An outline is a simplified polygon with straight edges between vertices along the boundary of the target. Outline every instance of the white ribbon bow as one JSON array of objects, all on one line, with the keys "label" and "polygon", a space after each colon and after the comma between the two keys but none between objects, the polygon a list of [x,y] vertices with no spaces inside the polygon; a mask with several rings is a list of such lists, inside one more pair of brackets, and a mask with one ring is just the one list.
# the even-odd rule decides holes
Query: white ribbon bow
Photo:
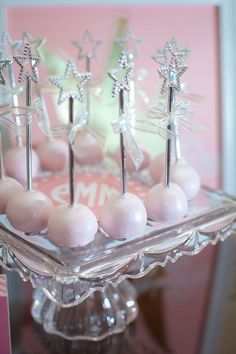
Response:
[{"label": "white ribbon bow", "polygon": [[136,142],[133,135],[131,130],[132,128],[136,129],[135,118],[135,111],[133,107],[125,107],[124,113],[117,119],[113,120],[111,124],[112,124],[113,130],[116,133],[122,133],[124,137],[124,141],[125,147],[135,165],[135,168],[138,170],[144,159],[143,154]]}]

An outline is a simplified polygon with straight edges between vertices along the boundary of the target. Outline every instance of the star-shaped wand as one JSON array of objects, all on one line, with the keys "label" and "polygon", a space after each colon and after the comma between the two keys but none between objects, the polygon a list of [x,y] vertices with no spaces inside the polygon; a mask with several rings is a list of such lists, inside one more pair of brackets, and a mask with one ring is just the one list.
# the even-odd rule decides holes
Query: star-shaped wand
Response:
[{"label": "star-shaped wand", "polygon": [[[13,59],[20,68],[18,79],[18,82],[22,82],[26,81],[26,107],[31,106],[32,100],[32,89],[31,82],[38,83],[38,72],[37,67],[40,62],[40,58],[32,54],[31,47],[29,43],[25,43],[22,55],[13,56]],[[30,191],[32,190],[32,124],[30,119],[26,127],[26,150],[27,172],[27,190]]]},{"label": "star-shaped wand", "polygon": [[[125,111],[124,91],[130,91],[130,81],[132,77],[134,69],[134,63],[128,59],[128,54],[124,50],[121,54],[116,67],[111,69],[108,73],[110,77],[114,82],[112,90],[112,96],[114,97],[119,94],[119,114],[120,116],[124,115]],[[124,140],[124,136],[122,130],[120,132],[120,143],[121,165],[121,186],[122,194],[126,194],[126,152]]]},{"label": "star-shaped wand", "polygon": [[[162,94],[168,93],[167,108],[167,112],[171,118],[171,115],[173,110],[173,106],[175,101],[175,91],[181,91],[180,78],[187,69],[189,67],[186,65],[180,64],[174,52],[171,56],[169,65],[167,67],[163,66],[158,69],[159,74],[163,79],[161,90]],[[170,174],[171,152],[171,140],[172,140],[171,136],[167,139],[166,146],[166,154],[165,177],[165,186],[169,188],[170,182]],[[175,133],[175,127],[173,127],[172,122],[170,118],[167,129]]]},{"label": "star-shaped wand", "polygon": [[[74,120],[74,99],[82,103],[86,100],[86,94],[84,88],[84,86],[89,79],[91,78],[91,74],[87,72],[83,73],[79,72],[74,62],[70,60],[68,62],[63,76],[50,78],[50,82],[59,88],[58,104],[60,104],[67,100],[69,101],[69,124],[73,126]],[[75,201],[74,192],[74,153],[70,142],[68,142],[69,154],[69,180],[70,202],[70,206],[73,206]],[[71,86],[71,76],[74,81]]]}]

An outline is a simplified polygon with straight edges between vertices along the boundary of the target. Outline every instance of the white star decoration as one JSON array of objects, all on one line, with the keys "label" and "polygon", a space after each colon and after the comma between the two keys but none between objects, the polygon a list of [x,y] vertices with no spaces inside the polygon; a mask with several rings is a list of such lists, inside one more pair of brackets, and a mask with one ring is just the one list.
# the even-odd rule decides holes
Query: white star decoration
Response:
[{"label": "white star decoration", "polygon": [[[38,66],[40,62],[40,58],[33,55],[31,49],[30,44],[25,42],[24,47],[23,55],[13,56],[13,60],[19,65],[20,69],[19,75],[18,77],[18,81],[21,82],[25,81],[27,79],[33,80],[36,84],[38,81],[38,73],[37,66]],[[30,70],[29,72],[27,68],[28,64],[30,64]]]},{"label": "white star decoration", "polygon": [[16,40],[14,41],[12,40],[7,32],[3,32],[2,35],[2,39],[0,45],[0,58],[3,59],[4,59],[9,56],[16,55],[18,50],[22,44],[22,41],[20,40]]},{"label": "white star decoration", "polygon": [[138,55],[138,51],[137,49],[138,45],[142,43],[143,41],[144,40],[140,37],[138,37],[135,35],[134,34],[130,28],[128,28],[124,36],[115,38],[115,43],[117,43],[122,50],[125,50],[134,55],[132,56],[136,56]]},{"label": "white star decoration", "polygon": [[32,49],[37,55],[40,59],[42,57],[42,53],[40,51],[41,47],[45,44],[46,40],[45,38],[34,38],[27,32],[23,32],[22,36],[23,44],[28,43],[29,43]]},{"label": "white star decoration", "polygon": [[[69,60],[66,67],[64,75],[60,77],[54,77],[49,79],[51,83],[59,88],[58,104],[60,104],[67,100],[71,97],[81,102],[84,102],[86,97],[85,94],[84,86],[87,81],[91,79],[91,73],[88,72],[80,73],[77,68],[74,62],[70,60]],[[72,91],[68,91],[66,88],[66,81],[71,78],[76,80],[77,83]]]},{"label": "white star decoration", "polygon": [[12,63],[11,59],[0,59],[0,85],[6,85],[6,80],[4,75],[3,74],[3,70],[5,70],[7,66],[8,65]]},{"label": "white star decoration", "polygon": [[134,68],[134,64],[133,63],[129,58],[127,54],[123,51],[122,51],[119,59],[118,64],[116,67],[111,69],[108,73],[108,74],[114,82],[114,84],[112,90],[112,96],[115,97],[121,90],[125,90],[129,91],[130,89],[129,84],[130,86],[130,81],[133,75]]},{"label": "white star decoration", "polygon": [[165,47],[158,50],[156,55],[152,57],[155,61],[162,65],[167,66],[169,62],[171,56],[174,54],[180,62],[182,65],[184,62],[184,61],[189,53],[190,51],[189,49],[185,48],[181,48],[176,39],[174,38],[173,37],[170,41],[166,42]]},{"label": "white star decoration", "polygon": [[161,77],[164,79],[162,84],[161,91],[162,94],[166,93],[167,89],[171,87],[179,91],[181,90],[180,79],[180,78],[187,69],[189,67],[186,65],[181,65],[178,61],[175,55],[176,54],[172,54],[169,65],[165,67],[164,66],[159,68],[158,71]]},{"label": "white star decoration", "polygon": [[91,31],[86,30],[84,33],[83,38],[80,40],[76,40],[71,42],[79,49],[78,55],[78,59],[91,58],[97,58],[97,47],[101,45],[101,41],[99,40],[95,40],[92,36],[90,32]]}]

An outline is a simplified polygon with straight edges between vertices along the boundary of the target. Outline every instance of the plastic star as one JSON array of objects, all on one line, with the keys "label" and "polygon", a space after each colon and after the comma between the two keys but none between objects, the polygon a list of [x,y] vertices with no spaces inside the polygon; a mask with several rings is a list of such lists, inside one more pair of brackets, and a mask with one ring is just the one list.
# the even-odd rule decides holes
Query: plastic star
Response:
[{"label": "plastic star", "polygon": [[23,32],[22,37],[23,43],[29,43],[34,52],[36,53],[39,58],[42,58],[42,53],[40,51],[41,47],[45,44],[46,40],[45,38],[34,38],[27,32]]},{"label": "plastic star", "polygon": [[8,65],[12,63],[11,59],[0,59],[0,85],[6,85],[6,80],[4,74],[3,76],[3,71],[7,66]]},{"label": "plastic star", "polygon": [[171,56],[174,54],[182,65],[190,51],[189,49],[185,48],[181,48],[176,39],[172,38],[170,41],[166,42],[165,46],[157,51],[157,55],[153,56],[152,58],[157,62],[162,65],[167,66],[169,63]]},{"label": "plastic star", "polygon": [[95,40],[92,36],[89,30],[86,30],[84,33],[82,40],[71,41],[79,50],[78,57],[79,60],[85,58],[97,58],[97,49],[100,44],[101,46],[101,41],[99,40]]},{"label": "plastic star", "polygon": [[[58,104],[60,104],[67,100],[71,97],[81,102],[84,102],[86,97],[85,94],[84,86],[87,81],[91,79],[91,73],[87,72],[81,73],[78,71],[76,66],[74,62],[70,60],[69,60],[66,67],[64,75],[60,77],[54,77],[49,79],[51,83],[59,88]],[[69,91],[66,87],[66,83],[68,83],[70,79],[74,79],[76,82],[75,87],[72,87],[72,90]]]},{"label": "plastic star", "polygon": [[[21,82],[25,81],[26,79],[33,80],[36,84],[38,81],[38,73],[37,66],[38,66],[40,62],[40,58],[32,55],[32,53],[31,48],[29,43],[24,43],[24,48],[23,55],[13,56],[14,61],[19,65],[20,69],[19,75],[18,77],[18,81]],[[29,69],[27,68],[28,66],[29,64]]]},{"label": "plastic star", "polygon": [[115,43],[119,45],[119,47],[123,50],[125,50],[130,53],[134,55],[132,56],[136,56],[138,55],[138,51],[137,49],[138,45],[142,43],[143,41],[144,40],[140,37],[135,36],[131,29],[129,28],[128,28],[124,36],[115,38]]},{"label": "plastic star", "polygon": [[119,59],[117,67],[114,68],[109,71],[108,74],[114,82],[114,84],[112,90],[112,97],[115,97],[121,90],[125,90],[129,91],[130,89],[129,85],[133,74],[134,69],[134,65],[132,61],[131,62],[127,54],[123,51],[122,51]]},{"label": "plastic star", "polygon": [[0,44],[0,58],[5,58],[9,56],[15,55],[22,44],[22,41],[20,40],[13,41],[7,32],[3,32],[2,35],[2,40]]},{"label": "plastic star", "polygon": [[189,67],[186,65],[181,65],[178,61],[174,53],[172,56],[168,67],[162,67],[158,69],[160,76],[164,79],[163,82],[162,86],[161,91],[162,94],[166,92],[168,88],[172,87],[173,88],[179,91],[181,90],[180,79],[180,78],[187,69]]}]

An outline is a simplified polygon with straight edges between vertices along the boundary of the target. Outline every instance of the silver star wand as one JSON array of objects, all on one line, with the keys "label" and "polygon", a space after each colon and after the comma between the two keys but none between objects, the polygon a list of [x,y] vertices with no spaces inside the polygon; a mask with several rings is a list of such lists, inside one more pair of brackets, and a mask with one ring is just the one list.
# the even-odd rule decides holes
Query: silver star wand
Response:
[{"label": "silver star wand", "polygon": [[[134,64],[129,60],[126,52],[122,52],[118,62],[117,66],[109,71],[108,74],[114,82],[112,90],[112,97],[119,95],[119,115],[121,116],[125,114],[124,91],[130,91],[130,80],[132,79],[134,68]],[[120,135],[120,144],[121,166],[121,193],[124,194],[126,193],[126,152],[124,140],[124,132],[121,126],[119,133]]]},{"label": "silver star wand", "polygon": [[[13,106],[18,107],[19,105],[18,97],[17,95],[18,91],[16,86],[16,82],[13,67],[13,62],[10,58],[13,55],[17,55],[19,49],[22,44],[22,40],[17,40],[13,41],[7,32],[3,32],[2,36],[2,40],[0,46],[0,56],[1,58],[0,63],[5,60],[8,60],[8,71],[10,86],[11,87],[12,99]],[[16,142],[18,147],[22,147],[23,143],[22,135],[20,130],[19,130],[16,135]],[[15,120],[17,126],[20,126],[20,121],[18,115],[17,117],[16,115]],[[5,84],[3,80],[2,81],[2,76],[0,73],[0,82],[1,84]],[[9,57],[9,59],[5,59],[3,58],[8,58]]]},{"label": "silver star wand", "polygon": [[[158,69],[158,71],[163,80],[161,91],[162,94],[168,94],[167,105],[167,112],[169,116],[169,120],[167,125],[167,129],[175,134],[175,127],[173,123],[172,114],[174,109],[175,99],[175,92],[181,90],[180,78],[189,66],[180,64],[175,53],[172,53],[169,64],[168,66],[163,66]],[[167,140],[166,145],[166,153],[165,176],[165,186],[169,188],[170,182],[170,175],[171,153],[171,143],[172,139],[170,134]]]},{"label": "silver star wand", "polygon": [[[19,83],[26,81],[26,107],[30,107],[32,102],[32,84],[31,86],[32,80],[34,83],[38,83],[38,72],[37,67],[40,62],[40,58],[32,54],[31,48],[29,43],[25,43],[23,53],[22,55],[13,56],[13,59],[20,68],[18,79]],[[26,127],[26,150],[27,172],[27,190],[30,191],[32,190],[32,123],[30,118],[28,123]]]},{"label": "silver star wand", "polygon": [[[92,60],[97,58],[97,48],[103,43],[99,40],[94,39],[92,35],[89,30],[86,30],[81,40],[77,40],[73,41],[72,42],[79,51],[78,54],[78,60],[82,60],[84,59],[86,64],[85,67],[86,72],[91,72],[91,64]],[[86,108],[89,116],[90,118],[91,110],[91,102],[90,95],[91,95],[89,86],[88,84],[87,91]]]},{"label": "silver star wand", "polygon": [[[87,72],[81,73],[78,71],[76,66],[73,61],[69,60],[68,62],[63,76],[54,77],[49,79],[51,83],[59,88],[58,103],[59,105],[64,102],[68,100],[69,104],[69,120],[68,118],[70,127],[73,126],[74,120],[74,101],[76,100],[82,103],[86,100],[86,96],[84,87],[86,82],[91,79],[91,73]],[[73,207],[75,201],[74,190],[74,153],[70,142],[68,139],[69,159],[69,191],[70,199],[69,203],[70,207]],[[72,88],[71,81],[71,76],[73,79],[75,84]]]}]

